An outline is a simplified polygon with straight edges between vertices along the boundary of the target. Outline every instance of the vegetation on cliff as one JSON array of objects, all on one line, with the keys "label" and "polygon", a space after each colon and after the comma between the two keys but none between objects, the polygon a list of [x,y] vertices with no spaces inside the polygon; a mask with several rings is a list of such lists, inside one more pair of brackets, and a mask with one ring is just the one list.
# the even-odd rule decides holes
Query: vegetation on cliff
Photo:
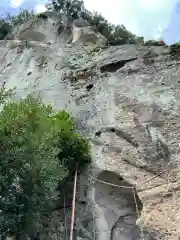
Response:
[{"label": "vegetation on cliff", "polygon": [[12,28],[10,24],[4,19],[0,19],[0,40],[3,40],[11,30]]},{"label": "vegetation on cliff", "polygon": [[76,127],[74,119],[65,111],[54,112],[51,105],[46,105],[38,98],[32,95],[22,100],[6,102],[0,114],[0,239],[4,239],[8,234],[16,236],[16,240],[22,239],[26,239],[26,235],[33,239],[35,233],[39,231],[42,217],[49,210],[49,203],[56,199],[59,194],[61,195],[61,189],[68,178],[72,180],[72,175],[78,167],[79,173],[90,161],[90,149],[88,140],[76,132]]},{"label": "vegetation on cliff", "polygon": [[[86,9],[83,1],[79,0],[54,0],[49,4],[47,5],[47,9],[51,11],[63,12],[67,16],[72,20],[76,19],[81,18],[87,21],[91,25],[97,29],[100,33],[108,39],[109,44],[115,45],[119,44],[132,43],[143,43],[144,40],[143,37],[138,37],[134,34],[127,30],[124,25],[116,25],[112,24],[99,13],[97,12],[91,12]],[[24,9],[26,10],[21,10],[19,14],[15,15],[8,14],[6,18],[0,19],[0,40],[4,39],[7,34],[12,28],[25,22],[30,18],[35,16],[35,12]]]},{"label": "vegetation on cliff", "polygon": [[116,25],[112,24],[99,13],[97,12],[91,12],[86,9],[83,1],[81,0],[52,0],[51,4],[46,5],[49,10],[53,10],[58,12],[62,12],[73,20],[76,19],[81,18],[85,20],[91,25],[95,27],[96,27],[97,31],[107,38],[110,44],[116,44],[135,43],[138,41],[142,41],[143,43],[143,37],[138,37],[134,34],[127,30],[124,25]]},{"label": "vegetation on cliff", "polygon": [[6,17],[0,18],[0,40],[3,40],[12,29],[12,28],[24,23],[29,19],[35,15],[36,14],[32,11],[27,10],[25,9],[26,10],[21,10],[19,14],[15,15],[9,14],[8,13]]},{"label": "vegetation on cliff", "polygon": [[169,47],[171,56],[174,58],[179,58],[180,56],[180,42],[176,42],[178,43],[173,44]]},{"label": "vegetation on cliff", "polygon": [[19,14],[16,15],[8,14],[6,19],[11,26],[14,27],[24,23],[29,19],[34,16],[35,16],[35,14],[33,10],[29,11],[31,10],[24,9],[25,10],[21,10],[19,13]]}]

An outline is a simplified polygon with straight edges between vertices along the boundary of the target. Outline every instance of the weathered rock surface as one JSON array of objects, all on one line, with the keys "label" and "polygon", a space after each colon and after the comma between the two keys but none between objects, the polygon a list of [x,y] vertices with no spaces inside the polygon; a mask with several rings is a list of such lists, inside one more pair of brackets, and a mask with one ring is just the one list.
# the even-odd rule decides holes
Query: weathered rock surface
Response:
[{"label": "weathered rock surface", "polygon": [[73,36],[72,43],[74,42],[78,42],[82,44],[85,44],[90,43],[102,46],[105,46],[107,42],[107,39],[99,33],[94,31],[91,26],[88,26],[86,22],[78,19],[79,20],[74,20],[73,24],[72,25],[72,30]]},{"label": "weathered rock surface", "polygon": [[14,28],[12,32],[7,35],[6,39],[9,40],[16,39],[20,40],[35,41],[43,42],[51,44],[57,42],[60,44],[66,44],[69,42],[78,42],[82,44],[94,44],[102,46],[106,45],[107,39],[99,33],[94,31],[91,26],[89,26],[85,20],[79,19],[73,21],[65,17],[64,15],[53,12],[45,12],[29,19],[27,22]]},{"label": "weathered rock surface", "polygon": [[[80,131],[91,138],[93,166],[82,178],[84,185],[81,190],[81,198],[86,187],[90,186],[85,196],[93,206],[94,229],[91,229],[91,233],[96,231],[99,240],[103,240],[172,239],[178,239],[180,232],[179,186],[180,122],[180,79],[180,61],[171,59],[167,48],[160,46],[155,47],[127,45],[105,48],[99,48],[95,46],[87,46],[77,43],[67,44],[68,37],[62,37],[64,33],[57,39],[51,28],[52,36],[47,35],[45,42],[16,40],[0,41],[0,83],[6,82],[6,88],[15,88],[17,98],[24,97],[29,93],[35,92],[41,96],[45,102],[51,102],[58,109],[65,108],[75,117]],[[38,31],[45,35],[46,31],[50,25],[40,25]],[[92,235],[85,234],[84,225],[82,239],[94,239]],[[61,239],[56,236],[50,239]]]}]

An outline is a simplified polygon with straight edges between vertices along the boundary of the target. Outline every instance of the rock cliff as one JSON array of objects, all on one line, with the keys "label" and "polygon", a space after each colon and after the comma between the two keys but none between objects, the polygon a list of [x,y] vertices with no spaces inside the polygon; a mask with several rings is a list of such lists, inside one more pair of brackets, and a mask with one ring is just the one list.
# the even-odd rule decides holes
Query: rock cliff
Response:
[{"label": "rock cliff", "polygon": [[[37,93],[43,98],[44,102],[52,103],[55,109],[65,108],[75,117],[80,132],[91,138],[93,164],[81,178],[79,198],[86,199],[86,204],[82,211],[93,211],[93,223],[89,227],[90,220],[79,227],[81,232],[78,239],[118,240],[161,239],[176,240],[180,236],[179,179],[180,134],[179,125],[180,113],[180,61],[172,58],[167,47],[161,46],[122,45],[110,47],[106,46],[106,38],[95,32],[88,26],[81,26],[76,23],[66,24],[54,13],[46,13],[37,20],[31,20],[13,31],[11,40],[0,41],[0,82],[8,88],[15,88],[16,98],[22,98],[31,93]],[[52,235],[41,239],[61,239],[58,216],[61,215],[57,209],[51,216],[48,230]]]}]

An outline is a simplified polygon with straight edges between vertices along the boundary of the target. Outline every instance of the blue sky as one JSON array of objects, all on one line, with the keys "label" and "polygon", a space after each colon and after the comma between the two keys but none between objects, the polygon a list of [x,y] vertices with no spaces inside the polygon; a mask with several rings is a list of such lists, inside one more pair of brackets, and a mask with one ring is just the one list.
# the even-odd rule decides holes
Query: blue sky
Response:
[{"label": "blue sky", "polygon": [[[175,39],[180,38],[180,32],[178,36],[174,29],[176,26],[175,21],[179,26],[180,19],[176,20],[172,15],[175,10],[177,0],[113,0],[109,1],[99,0],[84,0],[86,7],[90,10],[95,10],[100,12],[111,22],[118,24],[124,24],[127,29],[140,36],[144,35],[145,39],[158,39],[164,35],[163,33],[165,29],[169,28],[165,35],[166,40],[172,43],[173,39],[172,34],[176,35]],[[44,10],[44,4],[48,1],[44,0],[0,0],[0,12],[7,13],[5,12],[10,12],[14,13],[19,11],[20,8],[24,8],[35,9],[35,11],[39,12]]]}]

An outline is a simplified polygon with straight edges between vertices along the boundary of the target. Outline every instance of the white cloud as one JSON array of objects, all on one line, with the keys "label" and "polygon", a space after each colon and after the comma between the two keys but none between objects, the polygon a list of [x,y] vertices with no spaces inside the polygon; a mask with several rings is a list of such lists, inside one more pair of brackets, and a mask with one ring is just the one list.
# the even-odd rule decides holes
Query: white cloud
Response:
[{"label": "white cloud", "polygon": [[140,7],[141,7],[146,10],[150,11],[158,9],[165,5],[165,1],[163,0],[145,0],[147,1],[143,0],[138,0],[137,3],[139,6]]},{"label": "white cloud", "polygon": [[169,45],[180,41],[180,28],[179,24],[180,18],[180,1],[178,1],[176,7],[174,9],[173,15],[171,17],[168,25],[165,31],[164,32],[164,39],[167,44],[169,44]]},{"label": "white cloud", "polygon": [[153,38],[153,39],[162,40],[163,28],[162,29],[159,25],[154,33]]},{"label": "white cloud", "polygon": [[121,24],[125,25],[127,29],[138,35],[144,36],[146,39],[159,38],[162,31],[163,30],[159,31],[159,28],[163,29],[167,27],[173,9],[177,0],[111,0],[110,3],[103,0],[84,0],[86,7],[90,10],[95,10],[101,12],[103,16],[111,22],[115,24]]},{"label": "white cloud", "polygon": [[11,0],[10,5],[12,6],[10,7],[16,8],[20,7],[20,5],[25,1],[23,0]]},{"label": "white cloud", "polygon": [[40,4],[36,6],[35,9],[36,14],[37,13],[41,13],[46,11],[47,10],[44,4]]}]

